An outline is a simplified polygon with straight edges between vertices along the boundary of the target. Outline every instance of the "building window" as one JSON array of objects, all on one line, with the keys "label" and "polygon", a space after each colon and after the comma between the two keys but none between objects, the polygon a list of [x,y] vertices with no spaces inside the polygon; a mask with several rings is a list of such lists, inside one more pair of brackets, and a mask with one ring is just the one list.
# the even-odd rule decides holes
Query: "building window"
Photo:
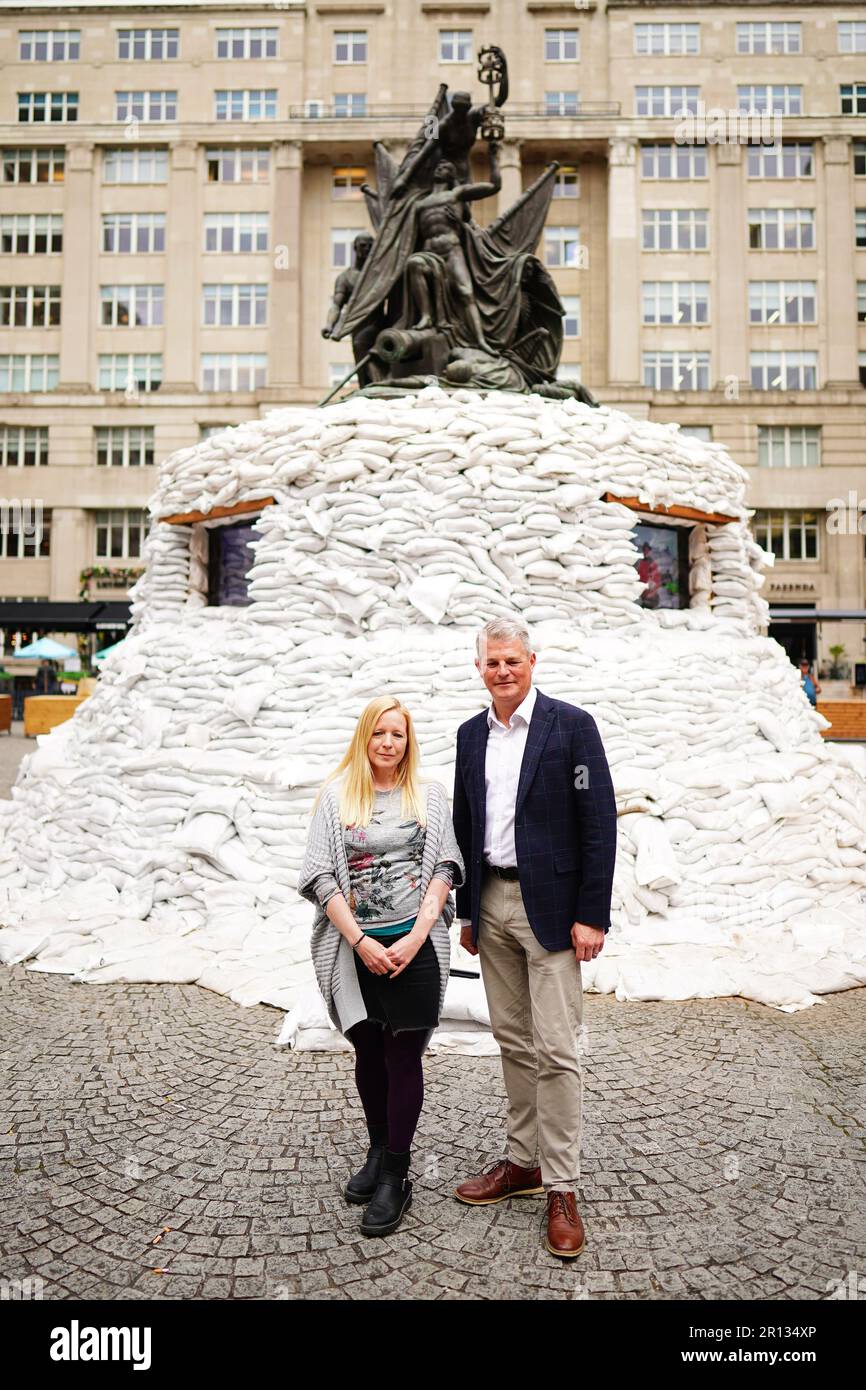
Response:
[{"label": "building window", "polygon": [[634,28],[634,53],[641,55],[693,55],[700,53],[700,25],[696,23],[635,23]]},{"label": "building window", "polygon": [[639,116],[672,117],[690,114],[697,114],[700,90],[699,86],[636,86],[635,91],[635,114]]},{"label": "building window", "polygon": [[855,177],[866,177],[866,142],[859,141],[855,141],[853,147],[854,171]]},{"label": "building window", "polygon": [[220,89],[215,91],[215,120],[220,121],[252,121],[265,119],[272,120],[277,118],[277,89]]},{"label": "building window", "polygon": [[866,281],[857,281],[857,320],[862,323],[866,323]]},{"label": "building window", "polygon": [[362,186],[366,181],[367,175],[367,169],[362,166],[337,166],[332,169],[331,195],[333,200],[359,200],[363,199]]},{"label": "building window", "polygon": [[255,213],[222,213],[206,214],[204,220],[204,252],[237,253],[264,252],[268,251],[269,233],[268,212]]},{"label": "building window", "polygon": [[858,354],[858,361],[859,379],[862,386],[866,387],[866,352],[860,351]]},{"label": "building window", "polygon": [[361,64],[367,62],[368,35],[366,30],[350,31],[338,31],[334,33],[334,52],[333,60],[335,64]]},{"label": "building window", "polygon": [[713,437],[712,426],[706,425],[681,425],[679,432],[681,436],[690,437],[705,442],[711,442]]},{"label": "building window", "polygon": [[233,428],[231,424],[226,423],[224,424],[203,424],[199,426],[199,436],[201,440],[207,439],[216,434],[221,433],[230,428]]},{"label": "building window", "polygon": [[708,246],[708,209],[643,209],[642,214],[642,245],[644,250],[706,250]]},{"label": "building window", "polygon": [[579,93],[574,90],[567,91],[561,90],[557,91],[546,91],[545,96],[545,115],[550,116],[576,116],[579,112]]},{"label": "building window", "polygon": [[61,321],[61,287],[57,285],[17,285],[0,287],[0,325],[7,327],[41,328],[58,326]]},{"label": "building window", "polygon": [[643,323],[656,325],[705,324],[709,323],[709,282],[695,281],[672,282],[651,281],[643,283]]},{"label": "building window", "polygon": [[837,25],[838,45],[838,51],[842,53],[866,53],[866,21],[838,21]]},{"label": "building window", "polygon": [[160,284],[141,284],[137,285],[103,285],[100,290],[101,308],[100,324],[105,327],[162,326],[164,322],[164,286]]},{"label": "building window", "polygon": [[179,58],[179,30],[175,28],[137,28],[135,29],[120,29],[117,33],[117,58],[123,61],[160,61]]},{"label": "building window", "polygon": [[562,381],[570,381],[580,383],[582,380],[582,367],[580,363],[562,362],[557,366],[557,380]]},{"label": "building window", "polygon": [[643,353],[643,385],[657,390],[709,390],[709,353],[684,351],[660,351]]},{"label": "building window", "polygon": [[146,183],[163,184],[167,182],[168,174],[168,153],[166,149],[154,148],[138,148],[132,146],[123,148],[105,149],[103,157],[103,181],[107,184],[141,184]]},{"label": "building window", "polygon": [[751,525],[755,538],[761,546],[782,560],[814,560],[819,558],[818,539],[818,513],[803,511],[772,511],[760,509],[755,512]]},{"label": "building window", "polygon": [[175,121],[177,117],[177,90],[153,90],[151,91],[116,91],[115,96],[115,121],[122,122],[137,120],[143,122],[160,122]]},{"label": "building window", "polygon": [[80,30],[39,30],[19,31],[19,61],[46,62],[65,62],[78,60],[80,56]]},{"label": "building window", "polygon": [[55,354],[1,354],[0,359],[0,392],[42,392],[56,389],[59,377],[59,356]]},{"label": "building window", "polygon": [[63,214],[24,214],[7,214],[0,217],[0,254],[27,255],[60,253],[63,248]]},{"label": "building window", "polygon": [[95,535],[95,554],[97,559],[136,559],[142,556],[144,543],[150,526],[148,511],[143,510],[110,509],[94,511]]},{"label": "building window", "polygon": [[556,225],[547,225],[544,230],[544,260],[548,267],[575,267],[579,265],[580,249],[580,232],[578,226]]},{"label": "building window", "polygon": [[866,248],[866,208],[857,208],[855,211],[855,243],[857,248]]},{"label": "building window", "polygon": [[2,151],[2,182],[7,183],[63,183],[65,176],[65,149],[34,147],[23,149],[7,148]]},{"label": "building window", "polygon": [[278,32],[276,28],[248,27],[244,28],[216,28],[216,59],[253,59],[278,57]]},{"label": "building window", "polygon": [[96,458],[97,465],[111,467],[150,466],[154,464],[154,426],[132,427],[109,426],[107,427],[95,427],[94,434]]},{"label": "building window", "polygon": [[758,425],[758,466],[772,468],[811,467],[820,465],[820,427],[802,426],[764,426]]},{"label": "building window", "polygon": [[813,351],[752,351],[750,355],[750,377],[752,387],[757,390],[817,390],[817,353]]},{"label": "building window", "polygon": [[546,28],[544,35],[544,57],[546,62],[571,62],[578,61],[580,57],[579,29],[560,29]]},{"label": "building window", "polygon": [[736,23],[736,51],[740,54],[786,54],[802,52],[801,22],[759,21]]},{"label": "building window", "polygon": [[772,250],[815,249],[814,209],[808,208],[782,209],[752,208],[748,212],[749,245],[751,249]]},{"label": "building window", "polygon": [[108,213],[102,215],[102,252],[109,254],[152,254],[165,252],[165,213]]},{"label": "building window", "polygon": [[266,385],[267,359],[266,354],[238,353],[203,354],[201,360],[201,390],[206,391],[249,391]]},{"label": "building window", "polygon": [[795,115],[802,114],[802,86],[792,85],[751,84],[738,86],[738,94],[737,109],[740,114],[753,115],[768,113],[782,115]]},{"label": "building window", "polygon": [[353,242],[355,238],[363,229],[355,227],[345,228],[331,228],[331,269],[340,270],[351,267],[353,255]]},{"label": "building window", "polygon": [[36,427],[5,425],[0,425],[0,466],[12,467],[45,466],[49,461],[49,432],[47,426]]},{"label": "building window", "polygon": [[127,391],[133,389],[143,392],[152,392],[158,390],[162,380],[162,354],[99,354],[98,363],[98,390]]},{"label": "building window", "polygon": [[439,63],[468,63],[472,62],[473,38],[473,30],[461,30],[448,29],[439,31]]},{"label": "building window", "polygon": [[204,284],[203,289],[203,315],[202,322],[204,326],[264,326],[267,322],[267,303],[268,295],[267,284],[222,284]]},{"label": "building window", "polygon": [[19,123],[77,123],[79,96],[77,92],[27,92],[18,94],[17,118]]},{"label": "building window", "polygon": [[328,364],[328,386],[331,388],[338,386],[344,379],[352,366],[352,362],[332,362]]},{"label": "building window", "polygon": [[770,146],[759,144],[749,146],[747,152],[748,178],[781,179],[810,178],[814,176],[813,144],[809,142],[788,142],[778,145]]},{"label": "building window", "polygon": [[210,149],[206,151],[207,181],[213,183],[267,183],[270,177],[270,151],[264,148],[246,148],[235,147],[227,149]]},{"label": "building window", "polygon": [[795,324],[816,322],[816,282],[749,281],[749,308],[750,322],[754,324]]},{"label": "building window", "polygon": [[553,199],[580,197],[580,179],[578,167],[562,165],[554,177],[554,183],[552,193]]},{"label": "building window", "polygon": [[565,339],[574,339],[579,338],[581,333],[580,296],[562,296],[562,303],[565,310],[563,321],[563,335]]},{"label": "building window", "polygon": [[661,144],[645,144],[641,146],[641,172],[643,178],[663,180],[708,178],[706,147],[699,145],[682,145],[670,143]]},{"label": "building window", "polygon": [[0,527],[0,558],[45,558],[51,556],[50,544],[52,513],[52,508],[44,508],[40,505],[32,510],[32,520],[27,526],[19,525],[13,529],[11,525]]},{"label": "building window", "polygon": [[840,91],[841,114],[866,114],[866,82],[859,83],[841,84]]},{"label": "building window", "polygon": [[336,118],[343,118],[362,117],[366,116],[366,93],[335,93],[333,113]]}]

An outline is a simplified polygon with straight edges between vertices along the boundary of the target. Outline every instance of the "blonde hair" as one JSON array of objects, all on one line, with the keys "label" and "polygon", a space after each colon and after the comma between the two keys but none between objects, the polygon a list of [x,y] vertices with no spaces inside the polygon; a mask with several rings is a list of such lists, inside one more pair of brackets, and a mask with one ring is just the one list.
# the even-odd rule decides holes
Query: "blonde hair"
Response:
[{"label": "blonde hair", "polygon": [[343,825],[369,826],[372,816],[375,792],[372,770],[367,751],[368,744],[383,713],[394,710],[405,718],[407,736],[405,752],[397,771],[395,786],[402,786],[401,813],[405,819],[413,819],[422,825],[426,825],[426,807],[421,792],[422,785],[419,775],[420,752],[409,710],[394,696],[379,696],[370,701],[360,715],[348,749],[339,764],[324,780],[318,792],[312,809],[315,813],[327,785],[343,773],[339,794],[339,814]]}]

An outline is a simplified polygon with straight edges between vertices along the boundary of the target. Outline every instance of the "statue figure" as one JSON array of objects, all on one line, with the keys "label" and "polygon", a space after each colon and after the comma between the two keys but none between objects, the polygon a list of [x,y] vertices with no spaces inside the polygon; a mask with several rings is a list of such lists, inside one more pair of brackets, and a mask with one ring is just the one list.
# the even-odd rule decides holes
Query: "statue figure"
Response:
[{"label": "statue figure", "polygon": [[[461,235],[466,204],[496,193],[501,185],[497,164],[495,144],[490,144],[490,181],[486,183],[458,183],[454,164],[442,159],[435,168],[433,189],[417,202],[417,214],[420,249],[409,256],[406,267],[411,298],[420,315],[412,326],[418,329],[435,327],[456,329],[456,320],[464,320],[461,337],[468,336],[476,346],[490,353],[491,347],[486,341],[472,281],[463,248]],[[431,288],[436,300],[436,308],[431,297]]]},{"label": "statue figure", "polygon": [[[342,314],[351,297],[363,268],[369,257],[374,241],[371,233],[361,233],[353,239],[352,265],[339,273],[335,281],[331,302],[321,334],[323,338],[331,338]],[[380,326],[372,315],[367,322],[358,326],[352,336],[353,357],[356,363],[360,363],[372,347]],[[371,360],[358,371],[358,382],[363,386],[377,379],[380,373]]]},{"label": "statue figure", "polygon": [[469,92],[455,91],[447,101],[447,85],[441,84],[424,128],[426,139],[419,145],[417,140],[408,154],[392,186],[392,195],[400,195],[427,168],[435,167],[436,162],[445,159],[455,166],[457,183],[469,182],[469,156],[480,129],[490,139],[502,134],[501,124],[492,120],[495,109],[501,107],[507,99],[509,89],[506,57],[500,47],[490,46],[482,51],[482,65],[480,74],[491,88],[491,102],[473,106]]}]

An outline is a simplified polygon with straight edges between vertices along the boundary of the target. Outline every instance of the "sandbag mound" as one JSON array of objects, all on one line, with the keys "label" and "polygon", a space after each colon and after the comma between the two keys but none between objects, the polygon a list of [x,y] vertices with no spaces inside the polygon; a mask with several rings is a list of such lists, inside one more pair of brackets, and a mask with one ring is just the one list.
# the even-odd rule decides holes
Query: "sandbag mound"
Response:
[{"label": "sandbag mound", "polygon": [[[362,706],[382,691],[399,695],[415,716],[426,772],[451,791],[456,726],[489,702],[473,663],[475,630],[494,614],[523,613],[537,647],[536,685],[591,712],[604,740],[617,794],[619,836],[611,930],[599,960],[583,966],[584,986],[628,1000],[742,995],[788,1011],[866,980],[866,750],[827,744],[782,647],[758,633],[768,614],[760,589],[769,558],[749,535],[745,474],[721,448],[618,412],[504,393],[447,392],[433,387],[398,400],[355,397],[325,409],[285,408],[179,451],[161,465],[143,576],[134,587],[132,633],[106,661],[95,693],[23,760],[10,802],[0,802],[0,959],[69,974],[77,981],[194,981],[244,1004],[268,1003],[287,1012],[279,1040],[298,1047],[342,1046],[319,1000],[309,956],[310,909],[295,889],[313,791],[344,750]],[[689,608],[640,608],[634,509],[615,499],[632,498],[731,519],[694,523],[689,537]],[[273,497],[256,521],[247,606],[207,606],[207,534],[216,508]],[[454,977],[435,1044],[469,1051],[494,1051],[481,981]],[[454,966],[477,972],[477,960],[460,951],[455,932]],[[165,523],[160,517],[204,512],[196,524]]]}]

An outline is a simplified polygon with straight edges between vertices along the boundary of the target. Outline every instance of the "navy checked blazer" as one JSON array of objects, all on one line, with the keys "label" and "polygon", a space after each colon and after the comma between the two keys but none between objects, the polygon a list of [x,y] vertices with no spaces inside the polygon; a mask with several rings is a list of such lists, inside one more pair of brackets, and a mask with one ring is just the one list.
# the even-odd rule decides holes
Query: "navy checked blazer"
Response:
[{"label": "navy checked blazer", "polygon": [[[617,838],[616,802],[610,771],[595,720],[587,711],[537,691],[522,761],[515,806],[515,839],[520,886],[529,924],[542,945],[551,952],[571,946],[571,926],[578,921],[608,931]],[[465,882],[456,892],[457,916],[471,920],[473,943],[477,945],[483,868],[483,849],[486,812],[485,758],[489,729],[486,709],[458,727],[452,822],[466,868]],[[585,767],[582,783],[575,787],[576,770]]]}]

